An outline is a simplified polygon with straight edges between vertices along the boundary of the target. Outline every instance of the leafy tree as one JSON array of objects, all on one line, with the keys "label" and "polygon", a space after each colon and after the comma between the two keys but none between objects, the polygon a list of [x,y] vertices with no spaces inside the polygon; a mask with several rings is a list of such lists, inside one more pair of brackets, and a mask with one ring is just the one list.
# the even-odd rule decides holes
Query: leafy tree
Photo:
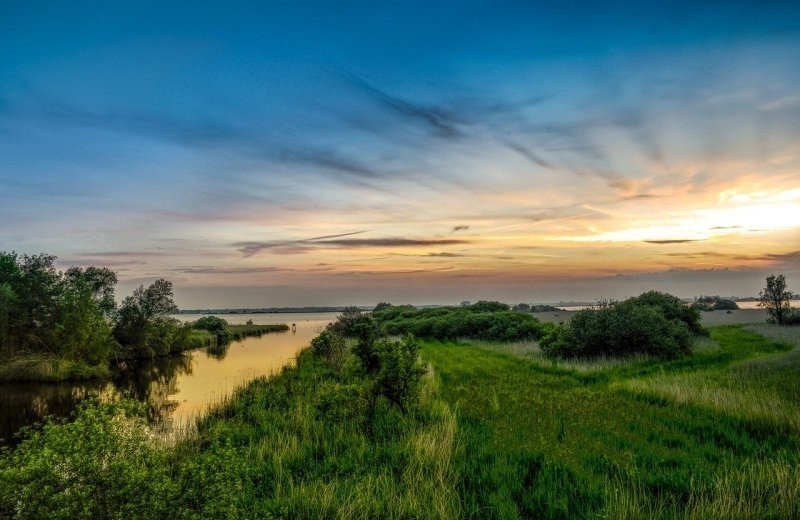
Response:
[{"label": "leafy tree", "polygon": [[117,320],[113,332],[115,337],[123,347],[135,350],[150,349],[154,353],[162,353],[165,346],[164,341],[158,341],[158,345],[147,345],[151,340],[155,340],[159,333],[163,334],[171,328],[178,328],[177,320],[168,318],[168,314],[177,312],[177,307],[174,302],[171,282],[163,279],[158,279],[146,289],[141,285],[129,296],[124,299],[117,313]]},{"label": "leafy tree", "polygon": [[79,281],[87,286],[91,292],[92,298],[97,304],[98,307],[105,316],[109,318],[113,316],[116,309],[116,305],[114,297],[115,293],[115,286],[118,281],[116,273],[108,268],[100,268],[92,266],[83,269],[74,266],[70,268],[64,273],[67,282],[75,284]]},{"label": "leafy tree", "polygon": [[770,316],[770,319],[780,325],[784,325],[792,313],[790,302],[794,294],[787,289],[786,283],[784,275],[772,275],[766,278],[766,287],[760,292],[758,306],[766,309]]},{"label": "leafy tree", "polygon": [[511,310],[518,312],[531,312],[531,306],[528,304],[524,303],[520,303],[513,306]]},{"label": "leafy tree", "polygon": [[[113,307],[109,308],[102,289],[98,292],[96,281],[90,276],[86,277],[80,269],[74,267],[64,281],[59,300],[59,309],[60,317],[54,329],[54,333],[59,339],[58,351],[61,357],[81,360],[93,365],[104,363],[109,359],[112,350],[111,329],[105,313],[113,312]],[[113,303],[113,283],[110,288]]]}]

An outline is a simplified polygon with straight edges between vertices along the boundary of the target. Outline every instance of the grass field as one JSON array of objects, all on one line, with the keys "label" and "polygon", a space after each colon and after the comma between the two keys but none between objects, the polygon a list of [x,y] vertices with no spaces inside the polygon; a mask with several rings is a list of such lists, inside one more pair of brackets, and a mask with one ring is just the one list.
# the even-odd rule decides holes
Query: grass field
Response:
[{"label": "grass field", "polygon": [[737,326],[713,328],[712,335],[691,358],[665,363],[642,359],[626,362],[561,363],[544,360],[533,345],[488,346],[428,343],[422,352],[440,377],[442,396],[457,412],[462,455],[457,460],[461,477],[459,491],[467,511],[480,512],[480,517],[621,518],[796,518],[800,513],[800,439],[797,377],[800,359],[788,336],[778,343]]}]

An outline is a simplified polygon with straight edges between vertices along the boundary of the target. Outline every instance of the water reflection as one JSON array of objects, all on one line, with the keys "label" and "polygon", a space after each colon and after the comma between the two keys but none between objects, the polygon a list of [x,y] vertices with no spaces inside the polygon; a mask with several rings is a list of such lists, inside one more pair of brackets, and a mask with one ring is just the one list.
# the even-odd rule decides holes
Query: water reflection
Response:
[{"label": "water reflection", "polygon": [[[0,384],[0,444],[16,444],[13,436],[21,427],[39,423],[47,414],[65,418],[74,411],[80,401],[95,396],[104,399],[126,394],[147,404],[149,419],[155,430],[168,436],[180,431],[243,384],[257,377],[271,374],[293,360],[296,353],[306,345],[328,323],[335,319],[336,313],[273,315],[237,315],[225,318],[234,323],[244,323],[248,318],[257,323],[285,323],[294,325],[294,332],[271,333],[237,342],[224,347],[216,347],[150,360],[130,360],[122,362],[113,369],[113,379],[109,382],[46,384]],[[188,321],[200,317],[183,315],[179,317]]]}]

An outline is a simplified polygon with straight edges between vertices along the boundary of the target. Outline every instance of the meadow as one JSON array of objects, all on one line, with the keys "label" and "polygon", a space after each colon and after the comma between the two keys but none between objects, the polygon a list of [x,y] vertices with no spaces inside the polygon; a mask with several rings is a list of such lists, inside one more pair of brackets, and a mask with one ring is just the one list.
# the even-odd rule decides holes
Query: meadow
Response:
[{"label": "meadow", "polygon": [[665,361],[641,355],[627,359],[561,360],[545,356],[535,340],[504,343],[481,341],[424,341],[417,343],[425,370],[415,404],[404,410],[385,399],[371,401],[375,379],[359,367],[354,340],[348,340],[345,357],[331,364],[307,349],[278,374],[249,383],[198,423],[192,433],[172,447],[150,436],[140,414],[130,402],[85,405],[72,422],[51,422],[0,458],[0,516],[12,518],[62,517],[87,518],[385,518],[795,518],[800,517],[800,435],[797,379],[800,348],[800,329],[770,325],[727,325],[710,328],[710,336],[697,338],[691,355]]}]

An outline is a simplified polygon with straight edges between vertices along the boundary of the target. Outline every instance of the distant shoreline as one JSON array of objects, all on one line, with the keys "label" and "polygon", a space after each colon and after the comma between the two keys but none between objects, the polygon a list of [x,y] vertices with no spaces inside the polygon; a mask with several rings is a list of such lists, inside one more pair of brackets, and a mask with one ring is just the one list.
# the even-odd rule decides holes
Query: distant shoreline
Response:
[{"label": "distant shoreline", "polygon": [[[303,313],[321,313],[342,312],[346,307],[343,306],[339,307],[301,307],[246,309],[181,309],[175,314],[280,314]],[[371,311],[373,307],[359,306],[358,309],[362,311]]]}]

